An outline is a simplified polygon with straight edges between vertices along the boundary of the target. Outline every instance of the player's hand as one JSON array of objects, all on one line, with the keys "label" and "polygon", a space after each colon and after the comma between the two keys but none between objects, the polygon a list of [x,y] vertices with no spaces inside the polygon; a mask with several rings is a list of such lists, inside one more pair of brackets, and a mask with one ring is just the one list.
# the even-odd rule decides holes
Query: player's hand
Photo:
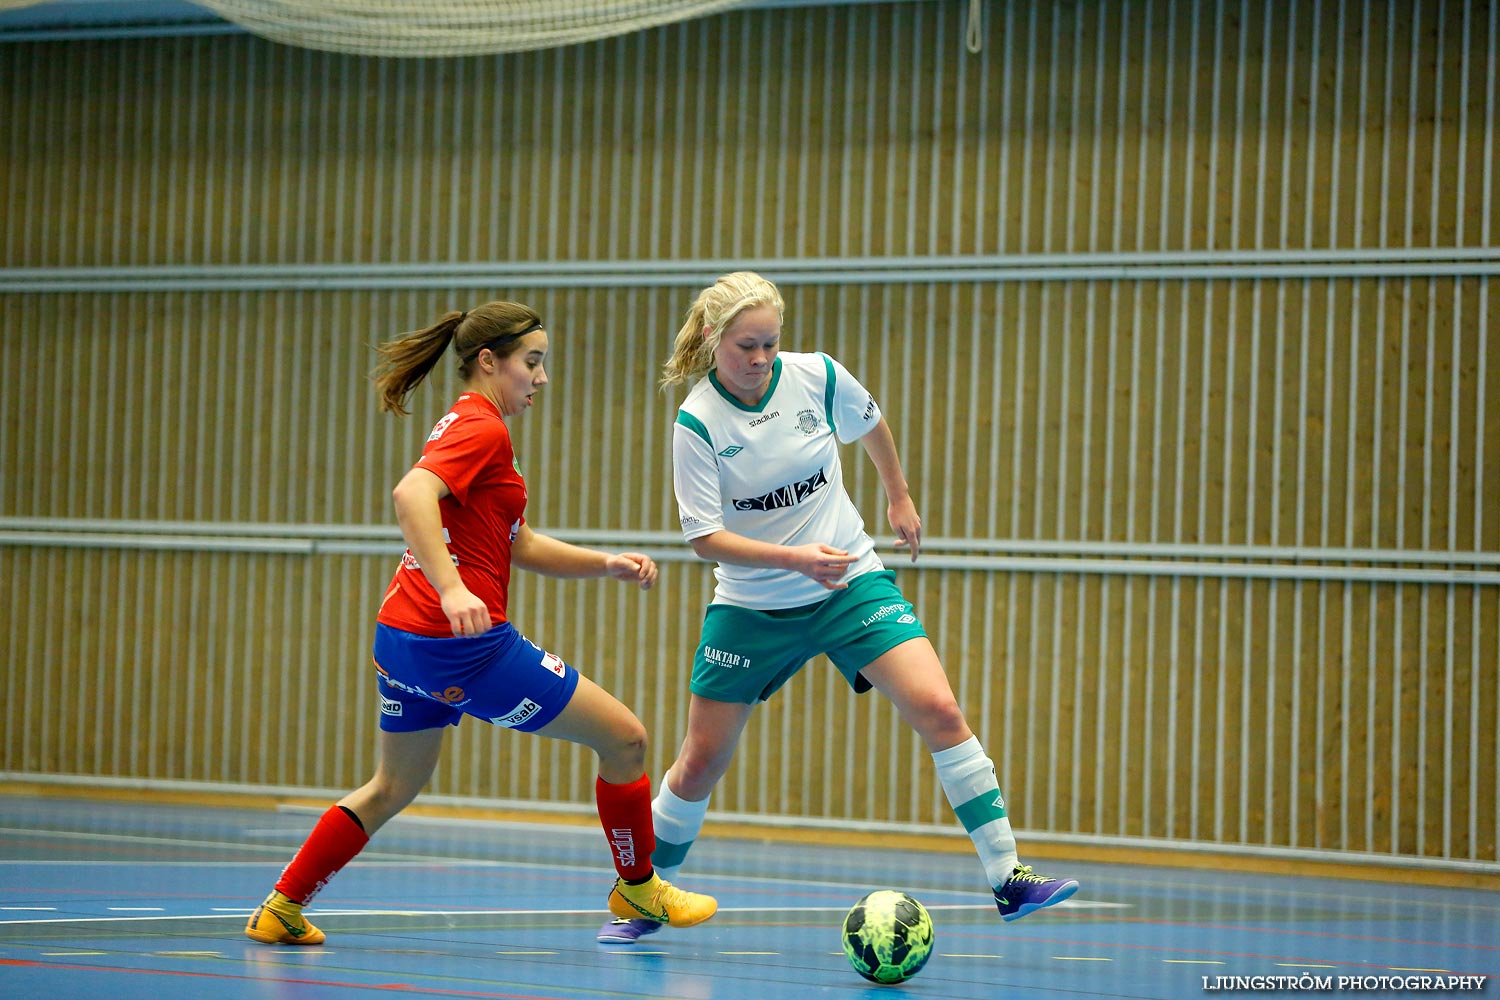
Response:
[{"label": "player's hand", "polygon": [[649,590],[655,583],[658,577],[658,566],[650,557],[640,553],[628,552],[608,556],[606,562],[606,572],[610,576],[623,581],[636,583],[643,590]]},{"label": "player's hand", "polygon": [[840,582],[849,566],[858,559],[846,551],[821,543],[809,543],[804,545],[793,547],[793,568],[829,589],[845,589],[847,584]]},{"label": "player's hand", "polygon": [[915,562],[919,552],[921,536],[921,520],[909,496],[897,501],[891,502],[888,507],[888,519],[897,537],[896,546],[909,548],[911,561]]},{"label": "player's hand", "polygon": [[441,596],[441,605],[455,637],[473,637],[484,634],[492,627],[490,615],[485,603],[465,587],[460,586]]}]

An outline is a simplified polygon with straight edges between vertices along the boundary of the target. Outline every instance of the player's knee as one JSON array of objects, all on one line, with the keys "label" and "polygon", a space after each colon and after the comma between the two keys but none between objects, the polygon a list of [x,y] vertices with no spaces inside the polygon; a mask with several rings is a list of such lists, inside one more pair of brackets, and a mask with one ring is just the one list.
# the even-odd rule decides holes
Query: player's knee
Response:
[{"label": "player's knee", "polygon": [[368,833],[372,832],[400,812],[416,798],[424,784],[395,775],[377,774],[361,791],[361,800],[357,806],[351,807]]},{"label": "player's knee", "polygon": [[910,708],[910,723],[931,747],[941,748],[955,745],[967,738],[970,734],[963,712],[950,692],[938,692]]},{"label": "player's knee", "polygon": [[673,791],[685,799],[696,801],[708,797],[719,780],[727,770],[732,757],[732,749],[726,753],[708,753],[700,752],[686,745],[671,768]]},{"label": "player's knee", "polygon": [[649,740],[645,725],[632,716],[628,722],[623,722],[612,729],[608,739],[597,749],[603,765],[613,771],[626,771],[638,773],[644,769]]}]

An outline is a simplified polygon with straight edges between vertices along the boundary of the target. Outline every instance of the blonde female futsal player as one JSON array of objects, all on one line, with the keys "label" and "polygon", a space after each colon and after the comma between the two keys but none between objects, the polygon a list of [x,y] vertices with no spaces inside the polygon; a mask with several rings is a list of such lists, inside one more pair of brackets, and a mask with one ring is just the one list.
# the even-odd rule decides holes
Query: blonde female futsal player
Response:
[{"label": "blonde female futsal player", "polygon": [[[715,596],[706,609],[692,675],[687,735],[652,804],[658,839],[653,863],[669,878],[683,862],[703,823],[712,790],[726,772],[750,715],[814,655],[825,652],[857,693],[874,688],[888,698],[927,744],[948,799],[979,853],[999,913],[1009,922],[1075,894],[1077,881],[1041,875],[1021,863],[992,762],[968,725],[921,621],[880,559],[843,482],[838,445],[859,440],[877,469],[887,494],[889,523],[915,562],[922,529],[889,428],[874,398],[839,362],[825,354],[780,352],[784,300],[771,282],[749,271],[725,275],[698,295],[679,334],[662,382],[693,383],[677,414],[674,432],[674,481],[682,531],[700,557],[717,562]],[[598,939],[623,944],[659,928],[659,922],[626,917],[604,926]]]}]

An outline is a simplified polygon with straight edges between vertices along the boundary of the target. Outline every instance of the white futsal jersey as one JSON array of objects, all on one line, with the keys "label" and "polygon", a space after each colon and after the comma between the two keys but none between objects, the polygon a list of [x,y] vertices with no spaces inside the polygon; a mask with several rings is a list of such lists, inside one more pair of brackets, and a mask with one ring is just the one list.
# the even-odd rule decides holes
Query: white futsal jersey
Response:
[{"label": "white futsal jersey", "polygon": [[[711,372],[692,387],[677,414],[673,440],[674,484],[683,535],[689,540],[723,530],[761,541],[790,546],[821,542],[858,556],[843,580],[883,567],[860,514],[844,488],[838,444],[856,441],[880,423],[881,413],[873,397],[840,363],[821,353],[781,353],[775,359],[769,388],[758,406],[747,406],[725,390]],[[720,564],[714,601],[759,610],[799,607],[824,600],[833,593],[806,575],[790,570]]]}]

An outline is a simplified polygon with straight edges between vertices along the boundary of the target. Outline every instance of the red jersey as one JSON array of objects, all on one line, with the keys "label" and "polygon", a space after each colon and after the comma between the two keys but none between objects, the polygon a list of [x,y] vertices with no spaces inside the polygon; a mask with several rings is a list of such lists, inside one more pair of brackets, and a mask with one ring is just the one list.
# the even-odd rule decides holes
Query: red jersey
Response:
[{"label": "red jersey", "polygon": [[[435,425],[416,465],[440,477],[451,492],[439,501],[444,538],[464,585],[487,605],[492,625],[507,621],[507,599],[511,565],[511,546],[524,520],[527,492],[515,459],[510,434],[495,404],[477,393],[464,393]],[[409,632],[434,637],[452,637],[451,627],[441,607],[440,598],[408,548],[387,591],[378,615],[378,622]]]}]

